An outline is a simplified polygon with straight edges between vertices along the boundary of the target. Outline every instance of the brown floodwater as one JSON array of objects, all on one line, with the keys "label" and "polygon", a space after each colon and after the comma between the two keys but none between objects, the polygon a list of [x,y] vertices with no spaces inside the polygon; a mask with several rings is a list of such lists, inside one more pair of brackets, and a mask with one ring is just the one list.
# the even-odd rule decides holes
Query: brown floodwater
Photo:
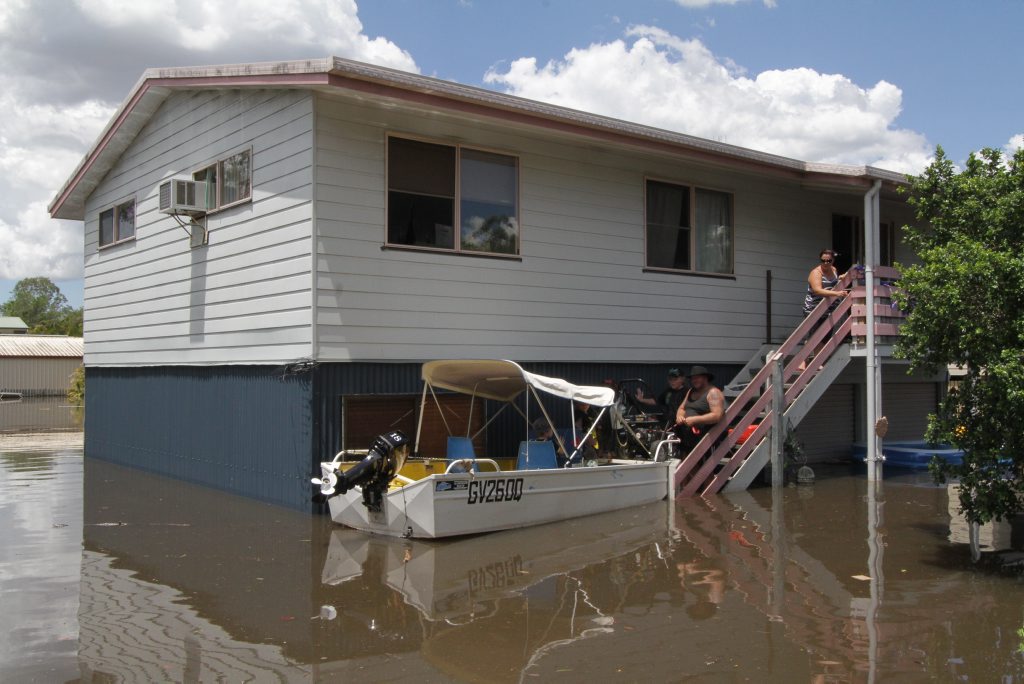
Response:
[{"label": "brown floodwater", "polygon": [[926,475],[893,475],[873,489],[855,468],[819,468],[816,485],[773,491],[764,487],[736,495],[678,501],[521,530],[439,542],[376,538],[336,527],[329,521],[83,457],[80,435],[0,436],[0,682],[309,681],[337,682],[710,681],[719,682],[1024,681],[1024,580],[1008,563],[1018,557],[1000,550],[1022,546],[1021,532],[1010,525],[982,528],[976,535],[979,561],[973,561],[968,529],[957,517],[946,488],[932,486]]}]

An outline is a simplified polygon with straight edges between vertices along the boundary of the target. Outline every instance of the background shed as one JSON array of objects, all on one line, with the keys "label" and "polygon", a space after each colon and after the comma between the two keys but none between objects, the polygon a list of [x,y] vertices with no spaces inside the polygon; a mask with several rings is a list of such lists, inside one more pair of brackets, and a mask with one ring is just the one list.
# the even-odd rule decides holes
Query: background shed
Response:
[{"label": "background shed", "polygon": [[0,334],[0,390],[20,392],[23,396],[54,396],[67,394],[73,372],[83,364],[83,338],[52,335]]}]

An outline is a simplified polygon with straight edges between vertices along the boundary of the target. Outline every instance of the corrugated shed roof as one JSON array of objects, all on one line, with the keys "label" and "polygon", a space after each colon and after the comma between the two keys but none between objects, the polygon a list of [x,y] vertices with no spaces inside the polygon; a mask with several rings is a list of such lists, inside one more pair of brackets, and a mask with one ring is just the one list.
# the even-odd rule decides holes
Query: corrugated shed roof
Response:
[{"label": "corrugated shed roof", "polygon": [[29,326],[23,322],[23,320],[18,317],[0,317],[0,328],[7,329],[7,328],[14,329],[23,329],[27,330]]},{"label": "corrugated shed roof", "polygon": [[52,335],[6,334],[0,334],[0,357],[83,357],[83,338]]}]

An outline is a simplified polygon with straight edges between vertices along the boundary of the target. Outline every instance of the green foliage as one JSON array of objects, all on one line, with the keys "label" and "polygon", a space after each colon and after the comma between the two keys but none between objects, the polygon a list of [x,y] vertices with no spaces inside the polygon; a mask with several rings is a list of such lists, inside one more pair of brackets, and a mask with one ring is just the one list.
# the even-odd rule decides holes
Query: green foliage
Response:
[{"label": "green foliage", "polygon": [[80,366],[73,372],[67,396],[70,403],[77,406],[83,405],[85,396],[85,378],[84,367]]},{"label": "green foliage", "polygon": [[939,370],[951,363],[966,367],[967,374],[948,395],[930,421],[927,438],[935,442],[948,442],[965,451],[963,466],[933,464],[932,472],[940,482],[951,476],[960,479],[960,504],[968,521],[981,523],[1010,516],[1024,509],[1024,267],[1024,149],[1008,159],[992,148],[970,156],[965,169],[959,171],[938,147],[935,160],[920,177],[912,178],[909,201],[915,210],[919,225],[906,227],[907,242],[915,249],[921,263],[901,267],[902,277],[896,299],[908,314],[896,352],[911,361],[912,369]]},{"label": "green foliage", "polygon": [[34,277],[20,280],[15,286],[8,300],[0,306],[3,315],[20,317],[29,327],[28,332],[38,334],[55,334],[75,336],[82,336],[83,312],[81,308],[75,309],[70,306],[58,287],[47,277]]}]

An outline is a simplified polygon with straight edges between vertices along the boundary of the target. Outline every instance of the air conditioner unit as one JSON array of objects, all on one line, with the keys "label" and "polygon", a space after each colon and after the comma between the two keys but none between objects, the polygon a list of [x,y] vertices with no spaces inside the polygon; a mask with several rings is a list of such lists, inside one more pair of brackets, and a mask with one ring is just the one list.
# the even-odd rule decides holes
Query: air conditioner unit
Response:
[{"label": "air conditioner unit", "polygon": [[159,211],[166,214],[195,216],[205,214],[207,210],[206,199],[206,182],[183,178],[173,178],[160,184],[159,189]]}]

